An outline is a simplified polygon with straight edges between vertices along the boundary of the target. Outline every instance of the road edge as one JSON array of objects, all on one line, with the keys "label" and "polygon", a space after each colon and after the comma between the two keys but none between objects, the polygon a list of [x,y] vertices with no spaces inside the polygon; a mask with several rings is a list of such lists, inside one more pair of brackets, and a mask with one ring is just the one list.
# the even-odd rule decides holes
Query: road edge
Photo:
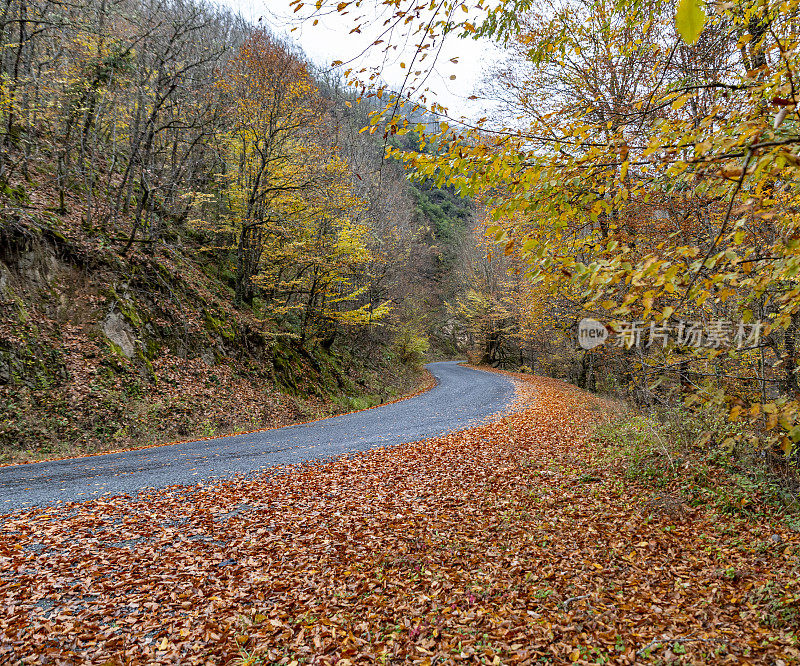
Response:
[{"label": "road edge", "polygon": [[262,428],[246,431],[238,431],[220,436],[218,435],[169,441],[169,442],[150,444],[135,447],[115,449],[111,450],[74,456],[47,458],[40,460],[14,462],[0,464],[0,468],[16,467],[69,460],[76,460],[143,450],[218,439],[282,429],[301,425],[305,425],[341,416],[367,411],[410,399],[427,392],[436,387],[439,383],[437,378],[424,366],[420,384],[412,391],[389,401],[363,409],[320,417],[306,421],[300,421],[273,427]]}]

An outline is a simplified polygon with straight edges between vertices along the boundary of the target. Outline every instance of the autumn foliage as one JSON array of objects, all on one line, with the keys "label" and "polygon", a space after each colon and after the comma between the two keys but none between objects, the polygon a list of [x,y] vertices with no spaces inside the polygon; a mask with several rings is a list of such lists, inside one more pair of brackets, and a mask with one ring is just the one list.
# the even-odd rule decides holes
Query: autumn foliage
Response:
[{"label": "autumn foliage", "polygon": [[[517,293],[514,278],[504,287],[467,285],[459,309],[483,331],[485,361],[537,366],[592,388],[623,392],[644,406],[687,399],[698,408],[727,410],[732,421],[746,420],[763,451],[780,451],[791,459],[800,440],[797,344],[800,304],[798,273],[798,111],[796,82],[800,73],[796,2],[709,3],[685,0],[677,4],[626,2],[511,2],[493,4],[450,2],[415,12],[409,3],[379,2],[397,23],[409,23],[420,37],[419,62],[449,34],[492,39],[507,55],[486,80],[484,94],[495,109],[479,120],[451,118],[447,110],[432,106],[445,119],[435,131],[397,116],[386,125],[387,136],[416,132],[436,149],[423,154],[390,146],[389,155],[404,160],[412,172],[480,200],[487,209],[486,233],[510,259],[505,267],[537,285]],[[726,331],[722,345],[712,333],[693,345],[678,336],[673,345],[652,344],[652,339],[584,352],[575,345],[579,320],[592,317],[619,334],[631,325],[679,328],[688,324],[707,330]],[[764,335],[745,344],[732,342],[738,326],[759,326]],[[387,94],[378,81],[353,71],[350,76],[375,94]],[[417,72],[420,87],[402,93],[424,95],[425,72]],[[340,11],[354,11],[358,3],[344,3]],[[504,328],[505,347],[496,343]]]},{"label": "autumn foliage", "polygon": [[424,216],[415,215],[410,187],[399,164],[384,163],[380,138],[360,133],[371,110],[335,76],[320,72],[298,51],[263,27],[251,25],[229,10],[193,1],[11,0],[0,15],[0,462],[58,457],[281,424],[391,399],[415,384],[421,359],[416,353],[394,362],[406,331],[428,346],[427,321],[443,311],[435,254]]}]

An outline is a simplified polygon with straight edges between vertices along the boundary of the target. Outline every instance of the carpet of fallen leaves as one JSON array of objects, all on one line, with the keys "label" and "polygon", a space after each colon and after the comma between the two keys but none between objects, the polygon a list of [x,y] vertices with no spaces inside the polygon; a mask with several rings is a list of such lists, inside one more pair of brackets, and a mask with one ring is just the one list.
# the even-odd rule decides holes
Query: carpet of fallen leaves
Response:
[{"label": "carpet of fallen leaves", "polygon": [[275,475],[103,500],[20,513],[0,519],[0,663],[203,664],[540,663],[720,663],[789,664],[800,659],[789,603],[797,598],[798,536],[782,527],[721,517],[704,508],[659,510],[645,490],[625,483],[596,455],[586,433],[608,413],[602,402],[554,379],[519,380],[516,409],[482,426],[433,440],[377,450],[321,464],[283,468]]}]

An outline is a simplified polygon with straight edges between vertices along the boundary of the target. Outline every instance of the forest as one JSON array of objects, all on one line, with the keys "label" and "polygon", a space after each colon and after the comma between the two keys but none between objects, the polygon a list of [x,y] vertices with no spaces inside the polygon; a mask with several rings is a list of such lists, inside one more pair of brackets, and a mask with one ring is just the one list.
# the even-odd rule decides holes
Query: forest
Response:
[{"label": "forest", "polygon": [[[554,376],[655,409],[685,406],[715,422],[702,436],[791,457],[799,440],[797,191],[796,8],[790,2],[707,8],[700,0],[646,7],[627,0],[549,6],[525,1],[470,8],[458,22],[442,9],[376,3],[387,26],[408,25],[420,38],[405,90],[395,91],[371,70],[315,66],[292,44],[226,10],[197,2],[9,2],[2,13],[2,276],[4,314],[0,342],[4,456],[53,455],[48,449],[116,446],[280,423],[382,402],[413,386],[424,358],[468,357],[474,362]],[[479,121],[458,120],[436,102],[425,103],[426,58],[451,34],[463,40],[492,40],[502,51],[479,92],[492,109]],[[591,349],[576,343],[586,321],[605,328],[606,343]],[[335,6],[360,29],[356,2]],[[296,1],[297,13],[323,11]],[[375,53],[395,47],[377,39]]]},{"label": "forest", "polygon": [[454,354],[460,332],[444,304],[459,289],[451,274],[476,216],[474,204],[428,182],[409,184],[399,162],[384,159],[384,139],[360,131],[373,109],[333,74],[317,71],[295,47],[228,11],[200,2],[13,2],[3,8],[0,92],[3,149],[0,153],[0,286],[3,314],[0,326],[0,438],[3,460],[58,456],[280,424],[377,404],[415,387],[420,380],[420,363],[432,344],[436,355]]},{"label": "forest", "polygon": [[[65,3],[8,1],[2,15],[2,276],[4,314],[0,342],[5,457],[62,447],[104,447],[281,422],[378,403],[412,387],[423,359],[467,356],[474,362],[554,376],[655,409],[685,406],[717,422],[704,436],[792,457],[800,437],[797,343],[800,304],[797,204],[796,6],[780,2],[708,7],[698,0],[647,7],[626,0],[544,6],[529,1],[477,7],[483,20],[446,21],[447,12],[380,3],[387,25],[408,24],[417,32],[418,69],[399,92],[365,69],[314,67],[296,47],[225,9],[192,1]],[[425,58],[449,35],[494,40],[504,56],[486,75],[481,95],[494,103],[484,119],[457,120],[441,105],[424,103]],[[606,343],[590,349],[577,343],[583,325],[605,327]],[[334,9],[344,15],[361,4],[343,3]]]},{"label": "forest", "polygon": [[[597,2],[506,2],[493,5],[452,3],[433,20],[386,2],[387,21],[411,21],[422,45],[434,49],[446,36],[493,41],[505,56],[487,78],[483,97],[496,103],[486,117],[473,122],[446,121],[433,133],[398,116],[389,124],[388,134],[416,134],[438,148],[434,153],[390,148],[388,155],[402,161],[418,176],[477,200],[484,238],[476,237],[475,261],[482,265],[470,273],[453,306],[478,343],[483,361],[564,378],[585,388],[623,396],[652,413],[679,408],[708,421],[698,441],[795,461],[800,432],[797,336],[800,324],[798,181],[798,3],[790,2],[715,3],[698,0],[652,4],[612,0]],[[595,325],[608,341],[596,347],[577,345],[582,327]],[[366,90],[381,91],[380,82],[360,81]],[[425,81],[426,65],[422,63],[416,80]],[[350,71],[350,82],[358,85],[360,74]],[[359,3],[347,3],[339,11],[352,11]],[[433,104],[433,110],[446,118],[448,111]]]}]

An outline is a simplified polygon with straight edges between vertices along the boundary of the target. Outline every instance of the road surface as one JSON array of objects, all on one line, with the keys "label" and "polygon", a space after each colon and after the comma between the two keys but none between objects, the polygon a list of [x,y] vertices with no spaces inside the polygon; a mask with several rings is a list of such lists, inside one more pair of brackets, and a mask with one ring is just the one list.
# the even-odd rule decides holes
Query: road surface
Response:
[{"label": "road surface", "polygon": [[467,427],[503,410],[511,402],[514,392],[513,381],[502,375],[463,367],[454,362],[438,362],[426,366],[439,381],[436,387],[413,398],[359,412],[278,429],[97,456],[4,467],[0,468],[0,514],[35,505],[49,506],[61,502],[88,500],[101,495],[137,494],[141,490],[211,480],[264,471],[274,466],[333,458],[342,454],[425,439]]}]

